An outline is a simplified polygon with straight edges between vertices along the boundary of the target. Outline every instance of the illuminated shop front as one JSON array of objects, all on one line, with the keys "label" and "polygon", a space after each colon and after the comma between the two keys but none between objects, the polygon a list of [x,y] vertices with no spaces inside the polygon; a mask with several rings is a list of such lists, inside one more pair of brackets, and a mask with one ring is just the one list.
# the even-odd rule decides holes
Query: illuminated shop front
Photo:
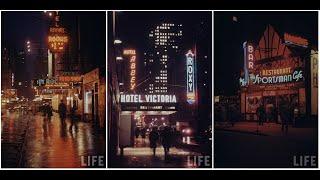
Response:
[{"label": "illuminated shop front", "polygon": [[105,79],[102,74],[101,69],[97,68],[85,74],[84,73],[83,82],[83,105],[84,109],[83,114],[85,120],[87,121],[91,121],[96,125],[102,128],[105,126],[105,89]]},{"label": "illuminated shop front", "polygon": [[255,121],[258,119],[256,112],[259,106],[263,104],[266,114],[266,121],[280,123],[281,119],[279,115],[280,110],[279,105],[283,103],[287,104],[291,109],[296,118],[294,123],[299,123],[302,121],[307,121],[311,116],[317,115],[317,111],[310,110],[317,108],[317,103],[311,101],[312,98],[317,100],[317,96],[316,91],[311,89],[317,88],[317,72],[317,51],[313,50],[306,39],[299,36],[293,35],[286,33],[282,35],[278,34],[273,27],[269,25],[264,32],[258,43],[246,42],[243,44],[244,54],[244,69],[241,74],[240,83],[240,90],[241,112],[244,120]]}]

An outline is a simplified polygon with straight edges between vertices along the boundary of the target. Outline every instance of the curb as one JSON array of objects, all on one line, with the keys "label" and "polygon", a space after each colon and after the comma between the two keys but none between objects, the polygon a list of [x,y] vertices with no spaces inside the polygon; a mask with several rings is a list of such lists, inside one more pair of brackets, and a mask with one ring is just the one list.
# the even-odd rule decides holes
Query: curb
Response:
[{"label": "curb", "polygon": [[270,135],[263,133],[252,132],[248,131],[236,130],[227,129],[219,128],[215,128],[215,130],[220,131],[235,132],[239,133],[248,134],[262,136],[270,136]]}]

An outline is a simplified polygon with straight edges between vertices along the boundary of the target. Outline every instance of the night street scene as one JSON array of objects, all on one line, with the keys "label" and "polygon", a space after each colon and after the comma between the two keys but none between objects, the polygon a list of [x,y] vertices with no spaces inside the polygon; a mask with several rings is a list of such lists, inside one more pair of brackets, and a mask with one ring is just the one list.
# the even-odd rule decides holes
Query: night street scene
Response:
[{"label": "night street scene", "polygon": [[107,137],[108,149],[108,168],[212,168],[212,162],[212,56],[212,12],[162,12],[137,12],[115,11],[108,13],[108,89],[107,93],[108,111],[108,133]]},{"label": "night street scene", "polygon": [[106,144],[105,140],[106,112],[106,12],[101,12],[33,11],[23,12],[2,12],[1,74],[1,168],[106,168]]},{"label": "night street scene", "polygon": [[214,168],[318,168],[318,12],[251,12],[216,12],[214,16],[214,88]]}]

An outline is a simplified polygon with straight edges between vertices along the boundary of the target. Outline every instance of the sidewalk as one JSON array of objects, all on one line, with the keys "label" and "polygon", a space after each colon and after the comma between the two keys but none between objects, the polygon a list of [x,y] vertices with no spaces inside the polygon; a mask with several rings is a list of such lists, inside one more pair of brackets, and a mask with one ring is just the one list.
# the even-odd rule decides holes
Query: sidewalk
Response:
[{"label": "sidewalk", "polygon": [[217,123],[216,121],[215,126],[215,130],[220,130],[237,132],[253,134],[259,135],[270,136],[284,137],[301,138],[305,138],[310,137],[317,136],[317,129],[316,127],[312,128],[300,128],[292,127],[292,125],[289,125],[288,134],[285,133],[281,131],[281,124],[271,123],[264,123],[263,126],[258,126],[257,122],[239,122],[235,123],[233,127],[232,127],[230,123],[226,122],[222,123]]}]

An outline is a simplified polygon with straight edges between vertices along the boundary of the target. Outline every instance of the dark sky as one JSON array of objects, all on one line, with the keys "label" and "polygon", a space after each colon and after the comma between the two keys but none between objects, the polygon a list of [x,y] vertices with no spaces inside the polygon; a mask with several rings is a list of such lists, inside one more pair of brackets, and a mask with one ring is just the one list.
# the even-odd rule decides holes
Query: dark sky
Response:
[{"label": "dark sky", "polygon": [[[268,24],[272,25],[278,33],[282,36],[284,32],[301,36],[309,40],[311,45],[317,47],[318,31],[318,16],[317,12],[215,12],[214,19],[214,79],[215,95],[219,95],[223,94],[228,95],[232,95],[236,93],[239,88],[239,80],[240,72],[243,67],[243,54],[242,43],[248,40],[258,44],[258,42]],[[237,17],[238,21],[237,22],[233,21],[233,16]]]},{"label": "dark sky", "polygon": [[[106,32],[105,25],[105,12],[66,12],[60,11],[60,20],[71,36],[71,41],[74,41],[77,25],[77,16],[80,20],[81,42],[81,52],[86,59],[89,59],[93,66],[105,65],[106,58],[105,55],[105,36]],[[41,43],[43,47],[46,47],[46,40],[50,16],[46,16],[42,10],[37,12],[2,12],[2,47],[6,47],[17,50],[24,50],[25,42],[28,40],[35,42]]]}]

